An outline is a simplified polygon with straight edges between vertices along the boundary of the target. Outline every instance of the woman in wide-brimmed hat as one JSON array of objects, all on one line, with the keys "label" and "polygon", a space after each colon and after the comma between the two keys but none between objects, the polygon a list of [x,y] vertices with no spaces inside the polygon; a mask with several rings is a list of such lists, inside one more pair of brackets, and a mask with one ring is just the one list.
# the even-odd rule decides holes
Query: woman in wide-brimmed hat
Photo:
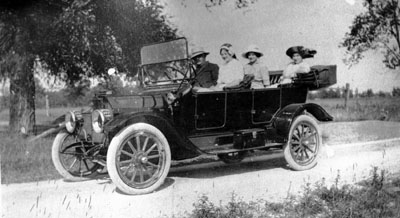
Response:
[{"label": "woman in wide-brimmed hat", "polygon": [[206,56],[210,53],[203,50],[205,49],[197,48],[191,55],[191,59],[192,59],[194,63],[196,68],[194,72],[196,77],[194,84],[193,84],[195,88],[197,87],[204,88],[208,88],[217,84],[218,75],[219,73],[219,69],[218,65],[211,63],[206,60]]},{"label": "woman in wide-brimmed hat", "polygon": [[237,60],[235,52],[232,45],[228,43],[224,43],[220,48],[220,55],[224,62],[220,67],[219,74],[216,87],[214,87],[214,90],[222,90],[223,87],[226,87],[238,85],[243,79],[244,75],[243,67],[241,63]]},{"label": "woman in wide-brimmed hat", "polygon": [[307,73],[310,71],[310,67],[307,63],[303,62],[303,59],[312,57],[316,54],[316,50],[307,49],[302,46],[294,46],[289,48],[286,52],[286,53],[292,60],[283,72],[280,83],[283,84],[292,83],[292,78],[296,76],[297,73]]},{"label": "woman in wide-brimmed hat", "polygon": [[269,72],[267,66],[260,61],[259,58],[264,55],[263,54],[256,45],[250,45],[242,55],[243,57],[248,59],[250,61],[244,67],[244,71],[246,76],[252,76],[254,77],[251,83],[251,88],[255,89],[262,88],[269,86],[270,84]]}]

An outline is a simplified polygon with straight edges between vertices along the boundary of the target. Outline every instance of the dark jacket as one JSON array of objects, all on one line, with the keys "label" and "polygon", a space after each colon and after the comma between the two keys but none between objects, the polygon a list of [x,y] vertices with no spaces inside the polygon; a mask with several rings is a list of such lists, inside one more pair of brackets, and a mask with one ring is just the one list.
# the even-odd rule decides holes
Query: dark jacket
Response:
[{"label": "dark jacket", "polygon": [[195,86],[206,88],[208,88],[212,86],[217,84],[219,69],[218,65],[212,63],[206,62],[203,66],[196,68],[195,72],[196,78],[194,85]]}]

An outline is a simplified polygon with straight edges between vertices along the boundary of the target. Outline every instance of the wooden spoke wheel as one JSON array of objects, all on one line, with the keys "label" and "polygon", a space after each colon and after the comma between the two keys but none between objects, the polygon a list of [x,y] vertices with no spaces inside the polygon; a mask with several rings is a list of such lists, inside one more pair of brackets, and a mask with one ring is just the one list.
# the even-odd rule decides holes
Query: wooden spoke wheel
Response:
[{"label": "wooden spoke wheel", "polygon": [[79,140],[77,140],[75,136],[63,131],[56,136],[56,137],[53,143],[52,148],[52,159],[55,167],[58,172],[66,179],[74,181],[77,181],[93,177],[97,175],[97,171],[101,166],[100,164],[93,162],[93,145],[89,144],[86,142]]},{"label": "wooden spoke wheel", "polygon": [[321,138],[321,134],[317,123],[315,119],[309,116],[305,115],[301,115],[296,118],[292,124],[290,129],[288,141],[284,148],[284,156],[287,162],[292,169],[297,170],[306,170],[314,167],[317,163],[319,155],[322,142]]},{"label": "wooden spoke wheel", "polygon": [[168,142],[164,135],[154,126],[144,123],[136,123],[124,129],[115,137],[112,140],[107,153],[107,166],[110,177],[120,190],[127,194],[143,194],[151,192],[155,190],[161,185],[162,185],[168,173],[171,162],[171,154]]}]

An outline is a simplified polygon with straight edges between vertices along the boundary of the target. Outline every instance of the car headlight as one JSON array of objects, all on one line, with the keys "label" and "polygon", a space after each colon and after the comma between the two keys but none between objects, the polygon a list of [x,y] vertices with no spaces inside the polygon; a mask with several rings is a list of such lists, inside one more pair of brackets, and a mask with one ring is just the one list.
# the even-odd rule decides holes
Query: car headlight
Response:
[{"label": "car headlight", "polygon": [[93,129],[96,133],[100,133],[103,132],[103,128],[105,123],[110,120],[112,119],[113,115],[112,111],[107,109],[97,109],[99,110],[95,110],[92,114],[92,125]]},{"label": "car headlight", "polygon": [[69,133],[73,133],[75,130],[78,122],[82,121],[83,119],[82,115],[80,111],[69,111],[65,116],[65,125],[66,129]]}]

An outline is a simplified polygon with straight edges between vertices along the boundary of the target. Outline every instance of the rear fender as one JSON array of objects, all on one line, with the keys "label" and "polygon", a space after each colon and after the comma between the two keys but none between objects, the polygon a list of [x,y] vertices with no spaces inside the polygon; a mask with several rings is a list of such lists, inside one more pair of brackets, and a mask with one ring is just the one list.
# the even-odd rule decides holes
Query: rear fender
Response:
[{"label": "rear fender", "polygon": [[332,121],[333,117],[326,112],[322,107],[316,104],[312,103],[308,103],[304,104],[292,104],[288,105],[282,109],[274,116],[272,120],[272,124],[278,134],[287,138],[292,123],[296,117],[307,112],[315,117],[319,121]]},{"label": "rear fender", "polygon": [[123,114],[119,115],[110,122],[106,124],[104,129],[107,132],[110,139],[113,137],[126,127],[135,123],[143,122],[154,126],[160,130],[164,134],[167,139],[171,149],[172,160],[178,160],[190,158],[195,157],[200,155],[201,153],[184,135],[177,130],[169,119],[163,115],[159,113],[153,112],[141,112],[143,113]]}]

